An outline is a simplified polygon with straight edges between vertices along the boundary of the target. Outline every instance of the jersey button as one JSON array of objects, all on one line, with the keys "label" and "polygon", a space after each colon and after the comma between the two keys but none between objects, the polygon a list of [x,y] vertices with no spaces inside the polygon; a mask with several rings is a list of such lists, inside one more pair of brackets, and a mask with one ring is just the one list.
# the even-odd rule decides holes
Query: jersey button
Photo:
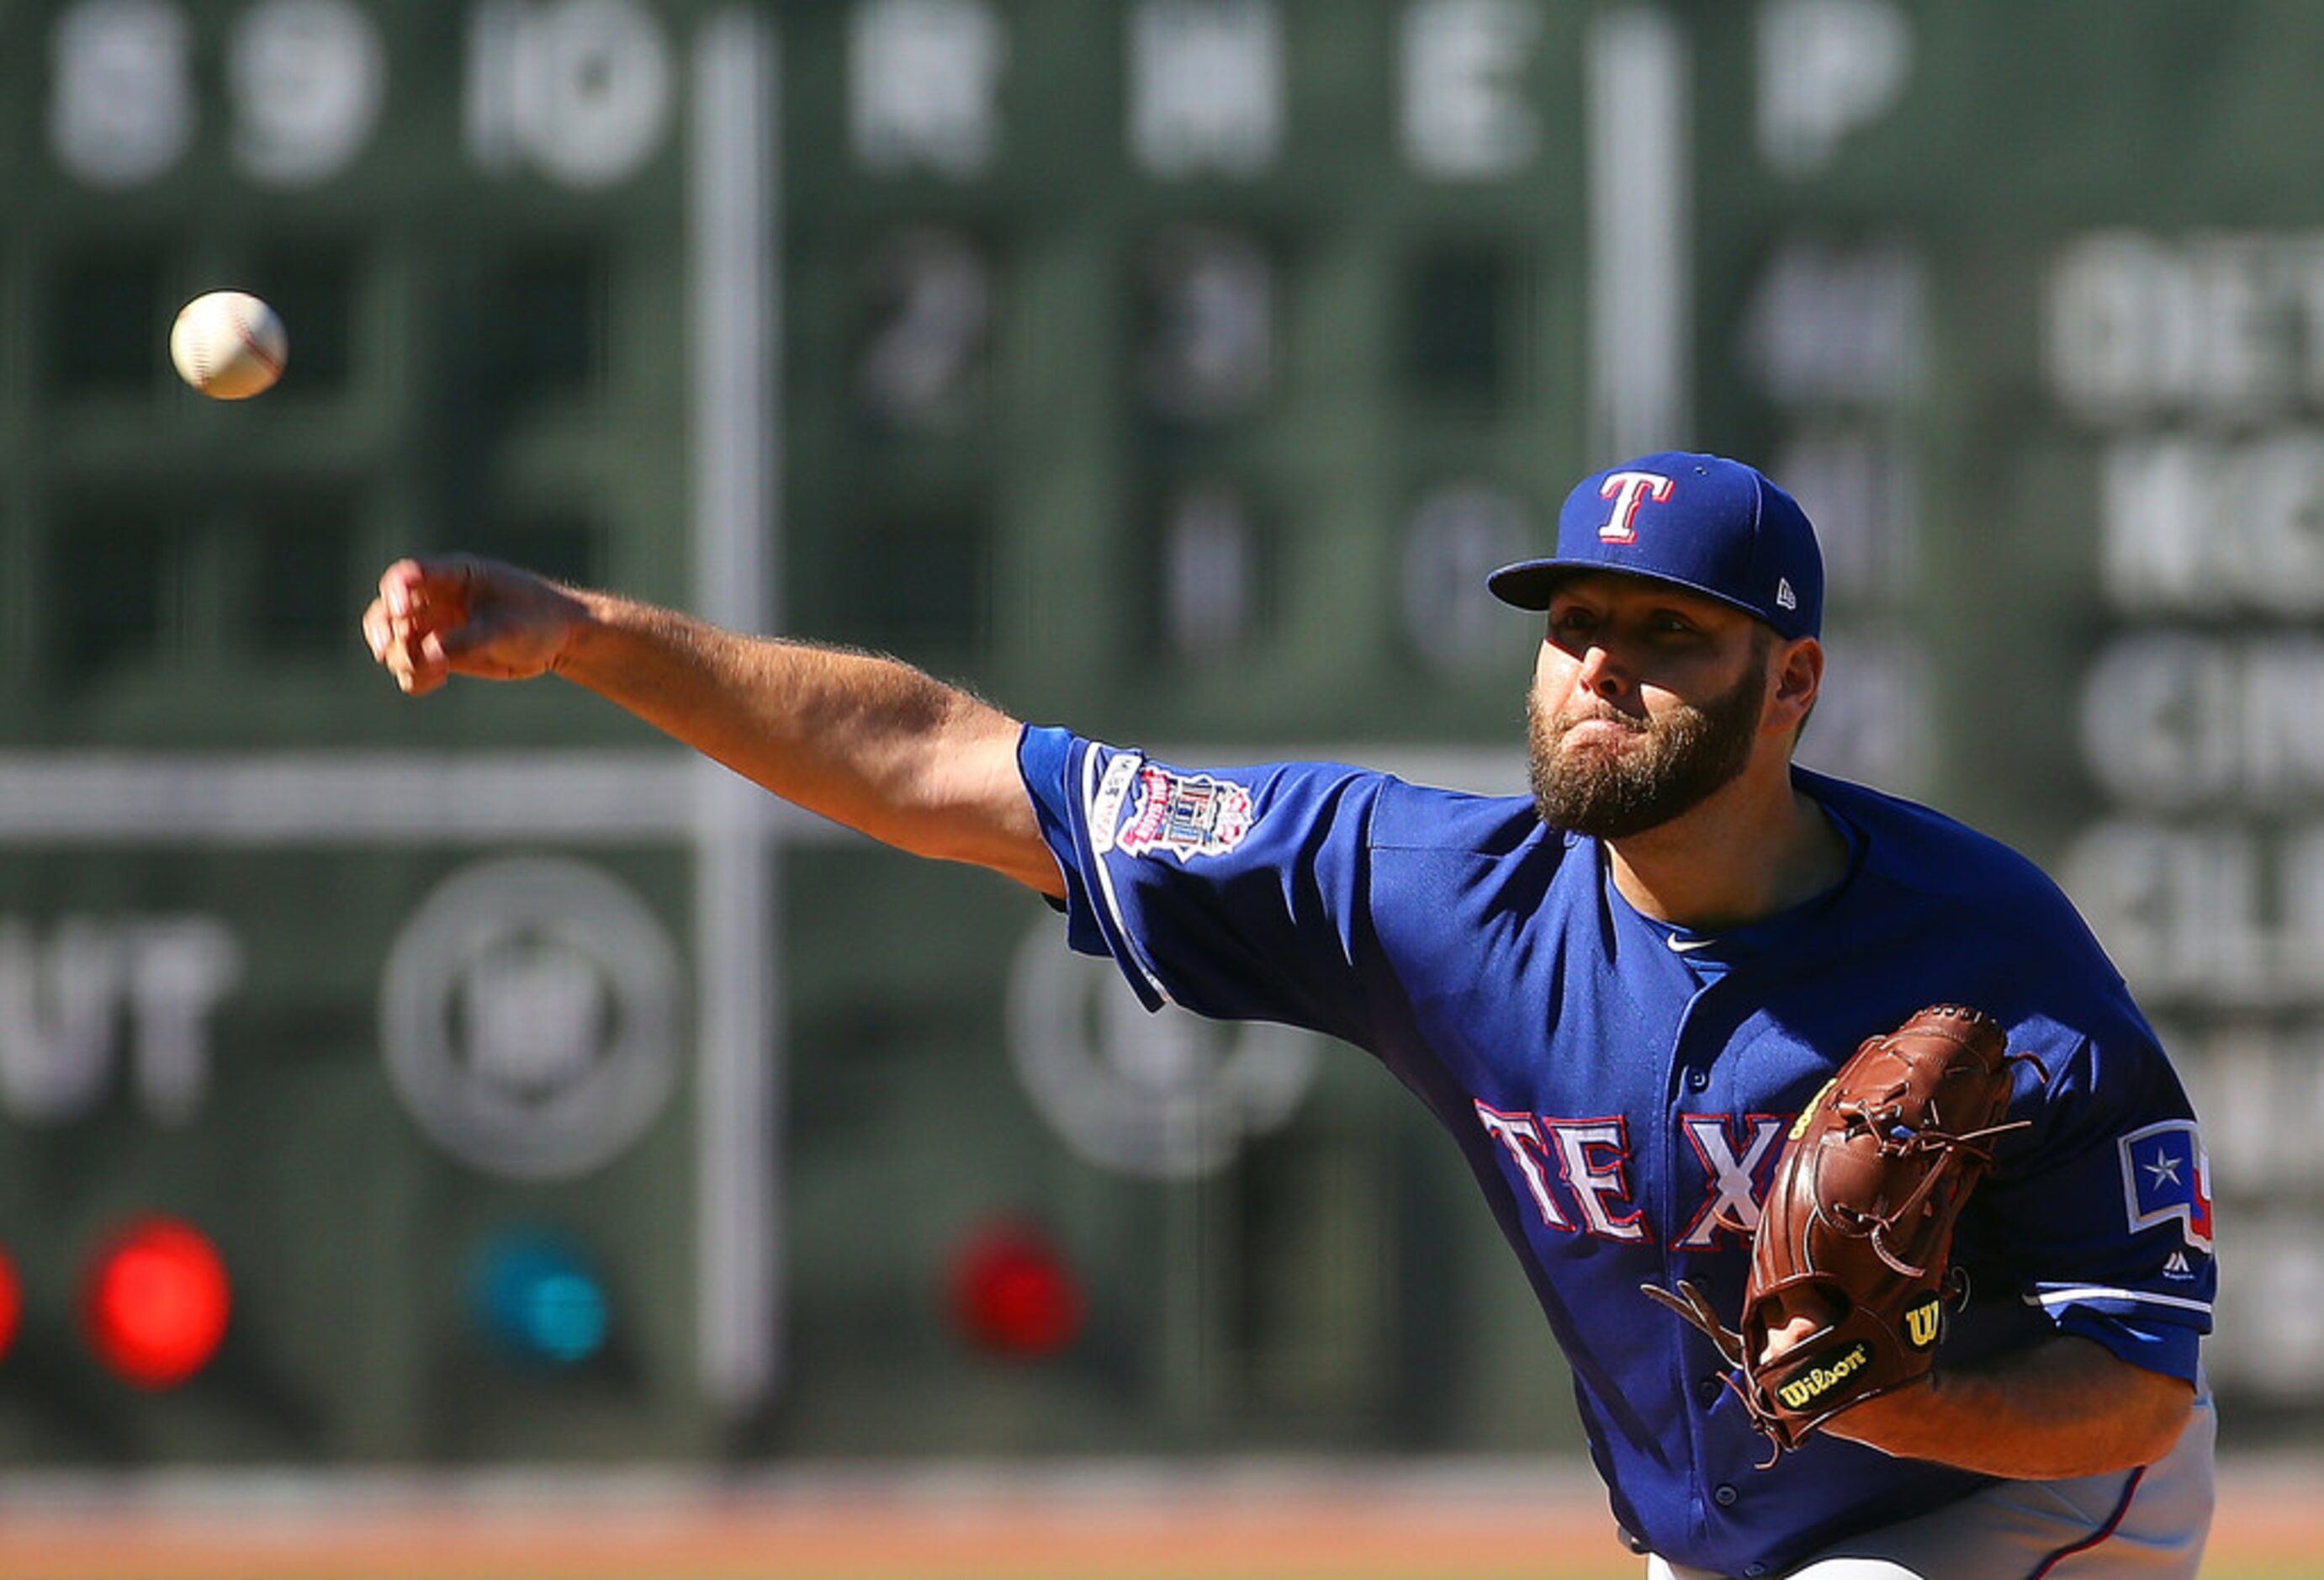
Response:
[{"label": "jersey button", "polygon": [[1702,1404],[1707,1407],[1716,1404],[1724,1391],[1724,1383],[1720,1375],[1713,1374],[1701,1379],[1697,1385],[1698,1397]]},{"label": "jersey button", "polygon": [[1753,1562],[1746,1566],[1743,1572],[1745,1575],[1756,1580],[1768,1573],[1767,1565],[1763,1562]]},{"label": "jersey button", "polygon": [[1695,1067],[1688,1071],[1685,1083],[1691,1091],[1701,1092],[1706,1089],[1710,1083],[1710,1074],[1706,1068]]},{"label": "jersey button", "polygon": [[1733,1506],[1738,1501],[1739,1493],[1736,1487],[1728,1483],[1720,1483],[1713,1491],[1713,1501],[1722,1508]]}]

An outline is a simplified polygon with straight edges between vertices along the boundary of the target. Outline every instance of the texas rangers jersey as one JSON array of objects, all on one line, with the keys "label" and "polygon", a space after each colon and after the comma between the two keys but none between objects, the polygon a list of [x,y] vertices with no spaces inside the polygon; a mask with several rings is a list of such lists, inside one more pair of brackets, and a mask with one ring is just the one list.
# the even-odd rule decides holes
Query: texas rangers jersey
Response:
[{"label": "texas rangers jersey", "polygon": [[1038,727],[1020,741],[1020,768],[1067,884],[1068,936],[1078,949],[1111,956],[1145,1003],[1307,1026],[1370,1050],[1435,1113],[1465,1154],[1570,1363],[1581,1416],[1618,1520],[1666,1559],[1738,1575],[1772,1575],[1827,1544],[1963,1497],[1987,1479],[1820,1436],[1772,1468],[1708,1341],[1638,1291],[1692,1278],[1722,1311],[1740,1311],[1747,1239],[1788,1123],[1857,1045],[1932,1003],[1968,1003],[1998,1019],[2022,1064],[1997,1164],[1960,1220],[1954,1251],[1973,1291],[1943,1348],[1951,1363],[2060,1331],[2085,1335],[2136,1365],[2192,1381],[2215,1287],[2206,1166],[2189,1101],[2120,979],[2063,894],[2024,858],[1946,818],[1862,787],[1796,771],[1850,846],[1845,881],[1799,908],[1724,935],[1694,936],[1641,915],[1616,892],[1597,841],[1542,827],[1528,799],[1462,795],[1329,763],[1188,771]]}]

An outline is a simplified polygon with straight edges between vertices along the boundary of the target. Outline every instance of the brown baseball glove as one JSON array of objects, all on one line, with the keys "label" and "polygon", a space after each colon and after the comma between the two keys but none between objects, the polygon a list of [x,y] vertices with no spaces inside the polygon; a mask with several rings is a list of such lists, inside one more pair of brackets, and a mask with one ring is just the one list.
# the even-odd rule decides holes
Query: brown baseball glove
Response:
[{"label": "brown baseball glove", "polygon": [[[1675,1294],[1649,1284],[1643,1291],[1705,1332],[1743,1379],[1737,1391],[1778,1458],[1844,1409],[1918,1381],[1931,1371],[1947,1311],[1961,1292],[1948,1266],[1953,1227],[1974,1186],[1993,1163],[1988,1138],[2016,1126],[2001,1123],[2012,1094],[2013,1066],[2031,1057],[2008,1054],[2003,1028],[1974,1009],[1942,1004],[1920,1011],[1895,1031],[1864,1041],[1791,1126],[1757,1226],[1739,1332],[1724,1326],[1697,1288],[1682,1280]],[[1813,1329],[1763,1361],[1769,1339],[1801,1315],[1813,1318]]]}]

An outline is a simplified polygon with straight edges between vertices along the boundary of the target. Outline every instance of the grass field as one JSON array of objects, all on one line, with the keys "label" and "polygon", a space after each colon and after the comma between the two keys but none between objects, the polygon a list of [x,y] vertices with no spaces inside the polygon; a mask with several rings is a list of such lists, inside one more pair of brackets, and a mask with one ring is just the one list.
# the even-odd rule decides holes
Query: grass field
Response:
[{"label": "grass field", "polygon": [[[1617,1545],[1596,1489],[1566,1468],[1489,1466],[1462,1470],[1024,1477],[990,1469],[937,1476],[791,1475],[718,1488],[667,1478],[330,1481],[300,1477],[137,1485],[0,1483],[0,1575],[32,1580],[1637,1580],[1643,1566]],[[2324,1580],[2324,1484],[2312,1464],[2232,1468],[2226,1476],[2206,1580]]]}]

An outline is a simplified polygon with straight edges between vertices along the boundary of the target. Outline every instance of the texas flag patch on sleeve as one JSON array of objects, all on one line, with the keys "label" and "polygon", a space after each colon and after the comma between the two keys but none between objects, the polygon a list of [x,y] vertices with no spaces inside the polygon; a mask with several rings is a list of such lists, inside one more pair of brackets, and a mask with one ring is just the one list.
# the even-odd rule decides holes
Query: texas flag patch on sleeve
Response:
[{"label": "texas flag patch on sleeve", "polygon": [[2212,1206],[2208,1159],[2193,1121],[2177,1120],[2149,1125],[2118,1139],[2129,1226],[2134,1234],[2176,1219],[2188,1246],[2208,1252],[2212,1249]]}]

